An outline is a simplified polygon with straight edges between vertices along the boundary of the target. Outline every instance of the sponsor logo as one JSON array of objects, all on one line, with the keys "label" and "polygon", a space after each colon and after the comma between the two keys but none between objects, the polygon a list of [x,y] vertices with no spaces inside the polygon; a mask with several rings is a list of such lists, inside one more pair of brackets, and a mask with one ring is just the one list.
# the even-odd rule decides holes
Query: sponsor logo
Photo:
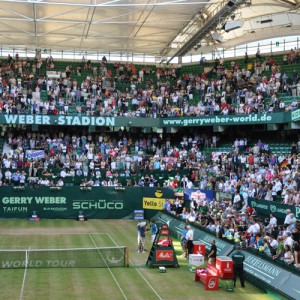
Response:
[{"label": "sponsor logo", "polygon": [[161,189],[157,189],[155,192],[155,196],[159,198],[161,198],[163,195],[163,193]]},{"label": "sponsor logo", "polygon": [[163,204],[164,206],[165,199],[161,198],[159,199],[155,198],[151,198],[143,197],[143,209],[161,210],[163,209]]},{"label": "sponsor logo", "polygon": [[115,255],[112,251],[108,251],[106,257],[110,264],[122,264],[123,256],[117,257],[113,256]]},{"label": "sponsor logo", "polygon": [[[241,124],[246,123],[251,124],[268,123],[272,123],[274,117],[265,113],[263,114],[244,115],[236,116],[227,116],[221,117],[217,116],[209,117],[205,117],[183,118],[171,118],[162,120],[162,126],[203,126],[212,125],[235,124]],[[295,112],[294,116],[294,120],[298,120],[299,116]]]},{"label": "sponsor logo", "polygon": [[123,208],[123,202],[120,200],[113,201],[99,200],[98,201],[92,200],[85,200],[81,201],[74,201],[73,204],[73,209],[79,209],[86,210],[93,209],[100,210],[104,209],[111,210],[122,210]]},{"label": "sponsor logo", "polygon": [[161,235],[164,236],[169,235],[169,230],[161,230]]},{"label": "sponsor logo", "polygon": [[233,270],[230,268],[226,268],[222,271],[227,272],[231,272]]},{"label": "sponsor logo", "polygon": [[292,121],[299,121],[300,119],[300,109],[298,109],[296,110],[291,113],[291,117]]},{"label": "sponsor logo", "polygon": [[44,260],[46,261],[38,260],[30,260],[26,261],[20,260],[13,260],[15,261],[10,260],[4,261],[5,260],[1,261],[0,268],[3,269],[22,268],[26,267],[29,268],[50,267],[54,267],[71,268],[76,266],[76,261],[74,260]]},{"label": "sponsor logo", "polygon": [[169,261],[173,261],[173,251],[171,250],[157,250],[156,253],[156,261],[166,260]]},{"label": "sponsor logo", "polygon": [[270,205],[270,209],[272,213],[276,212],[277,209],[275,205]]},{"label": "sponsor logo", "polygon": [[5,115],[3,124],[29,124],[58,125],[81,126],[115,126],[115,118],[111,117],[98,117],[76,116],[51,116],[53,117],[42,115]]},{"label": "sponsor logo", "polygon": [[208,288],[210,289],[214,289],[215,288],[217,283],[217,279],[215,278],[210,278],[208,282]]},{"label": "sponsor logo", "polygon": [[51,204],[66,204],[66,197],[3,197],[2,199],[2,203],[5,204],[9,204],[14,205],[34,204],[34,203],[38,204],[42,204],[46,205]]}]

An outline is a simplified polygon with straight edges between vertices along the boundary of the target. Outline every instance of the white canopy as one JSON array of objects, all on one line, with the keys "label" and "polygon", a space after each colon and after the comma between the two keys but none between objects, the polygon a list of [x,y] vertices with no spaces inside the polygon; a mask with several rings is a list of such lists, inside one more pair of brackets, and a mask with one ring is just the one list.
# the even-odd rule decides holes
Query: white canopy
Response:
[{"label": "white canopy", "polygon": [[[175,54],[182,45],[180,38],[184,29],[190,26],[201,26],[200,18],[219,3],[231,1],[212,0],[208,1],[204,0],[61,0],[7,0],[0,2],[0,39],[2,47],[6,47],[18,49],[40,49],[98,51],[102,53],[141,53],[158,56],[162,55],[171,56]],[[291,35],[298,35],[300,31],[300,25],[299,10],[300,0],[249,0],[234,12],[234,14],[229,13],[231,20],[242,20],[243,24],[241,28],[226,32],[218,27],[214,31],[223,36],[223,41],[220,46],[228,47],[268,38]],[[193,37],[193,32],[185,31],[185,39]],[[209,43],[215,41],[207,35],[202,41]]]}]

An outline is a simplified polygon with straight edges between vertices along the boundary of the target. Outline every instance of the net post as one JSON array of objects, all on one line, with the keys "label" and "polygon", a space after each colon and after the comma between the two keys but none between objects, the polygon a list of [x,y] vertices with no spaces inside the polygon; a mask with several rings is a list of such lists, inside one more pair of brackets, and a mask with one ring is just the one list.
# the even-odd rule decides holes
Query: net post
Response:
[{"label": "net post", "polygon": [[125,258],[126,263],[126,267],[129,267],[129,248],[130,247],[126,246],[126,252],[125,250],[126,256],[126,260]]},{"label": "net post", "polygon": [[28,265],[28,251],[26,248],[25,253],[25,269],[27,269]]}]

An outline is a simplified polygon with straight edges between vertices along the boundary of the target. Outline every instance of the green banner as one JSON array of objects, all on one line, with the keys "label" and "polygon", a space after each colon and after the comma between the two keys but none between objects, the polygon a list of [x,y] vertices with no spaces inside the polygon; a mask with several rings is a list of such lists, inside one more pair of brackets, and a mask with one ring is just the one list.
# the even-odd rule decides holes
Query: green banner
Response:
[{"label": "green banner", "polygon": [[26,188],[0,187],[0,218],[30,218],[34,210],[40,218],[76,218],[81,211],[85,217],[90,218],[117,219],[132,217],[134,210],[142,210],[142,205],[143,197],[146,196],[154,198],[158,195],[165,195],[172,199],[174,194],[172,190],[163,188],[157,193],[157,188],[141,187],[91,187],[87,188],[75,187],[51,188],[47,187],[42,187],[35,189],[27,187]]},{"label": "green banner", "polygon": [[53,125],[76,126],[114,126],[151,127],[157,127],[159,124],[159,119],[147,118],[135,117],[137,118],[117,117],[108,117],[86,116],[79,116],[57,115],[24,115],[20,114],[16,115],[12,114],[0,114],[0,124],[40,125]]},{"label": "green banner", "polygon": [[[211,240],[215,239],[217,248],[217,255],[220,256],[228,255],[232,251],[234,247],[231,243],[227,242],[224,240],[217,238],[211,233],[198,227],[191,225],[194,232],[194,241],[198,241],[205,245],[207,250],[209,250],[211,246]],[[157,225],[160,226],[163,224],[168,224],[171,235],[179,240],[186,224],[185,222],[175,218],[171,215],[162,212],[158,212],[153,218],[155,219]]]},{"label": "green banner", "polygon": [[266,216],[272,213],[275,217],[279,219],[284,220],[286,216],[286,209],[290,209],[297,219],[300,219],[300,207],[296,207],[291,205],[287,205],[276,202],[264,200],[258,200],[254,198],[250,198],[249,197],[248,202],[251,207],[255,207],[259,215],[263,215]]},{"label": "green banner", "polygon": [[178,118],[160,118],[160,127],[179,127],[198,126],[209,126],[232,125],[237,125],[260,124],[270,124],[285,123],[290,121],[291,117],[291,112],[284,112],[280,113],[249,114],[245,115],[230,115],[206,116],[200,117]]},{"label": "green banner", "polygon": [[4,124],[37,125],[56,125],[79,126],[115,126],[115,117],[104,117],[82,116],[77,116],[57,115],[53,116],[47,115],[26,115],[2,114],[0,117],[0,124]]},{"label": "green banner", "polygon": [[137,117],[133,118],[123,117],[109,117],[87,116],[50,115],[24,115],[20,114],[16,115],[12,114],[0,114],[0,124],[41,125],[53,125],[76,126],[110,126],[119,127],[123,126],[132,127],[182,127],[205,126],[234,125],[261,124],[267,124],[286,123],[299,120],[300,109],[292,112],[255,114],[233,115],[224,115],[178,118],[145,118]]},{"label": "green banner", "polygon": [[283,294],[291,299],[299,299],[300,292],[299,283],[299,276],[293,274],[292,275],[290,271],[286,270],[277,264],[264,258],[263,256],[254,254],[247,251],[243,251],[245,257],[244,266],[244,270],[247,275],[247,279],[249,276],[257,282],[263,287],[264,283],[277,292]]}]

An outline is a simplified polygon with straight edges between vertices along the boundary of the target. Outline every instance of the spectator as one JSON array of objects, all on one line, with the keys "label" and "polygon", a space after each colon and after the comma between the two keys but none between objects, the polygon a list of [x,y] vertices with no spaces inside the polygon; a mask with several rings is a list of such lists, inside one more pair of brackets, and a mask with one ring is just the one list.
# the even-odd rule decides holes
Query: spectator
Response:
[{"label": "spectator", "polygon": [[187,259],[191,253],[192,255],[193,253],[193,245],[194,231],[192,230],[190,225],[187,225],[186,227],[187,231],[186,235],[187,255],[188,253]]},{"label": "spectator", "polygon": [[294,262],[294,258],[292,252],[291,253],[291,248],[290,246],[286,244],[284,247],[284,253],[282,259],[285,263],[290,265]]},{"label": "spectator", "polygon": [[283,238],[280,236],[278,236],[277,241],[278,241],[277,250],[276,248],[276,253],[273,257],[273,259],[279,259],[283,258],[284,252],[285,251],[284,248]]},{"label": "spectator", "polygon": [[294,262],[295,262],[294,266],[298,269],[300,268],[300,248],[299,243],[295,243],[294,246]]}]

